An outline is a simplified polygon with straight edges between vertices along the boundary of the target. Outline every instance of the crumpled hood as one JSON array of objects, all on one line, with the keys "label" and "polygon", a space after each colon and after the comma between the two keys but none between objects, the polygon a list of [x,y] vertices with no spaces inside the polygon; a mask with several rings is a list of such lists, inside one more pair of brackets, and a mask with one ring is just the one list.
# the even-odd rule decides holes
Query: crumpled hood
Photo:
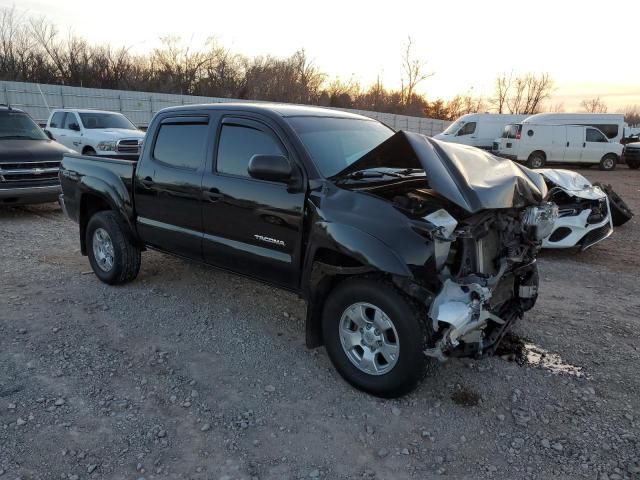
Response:
[{"label": "crumpled hood", "polygon": [[598,200],[607,196],[599,187],[592,185],[590,181],[578,173],[573,171],[561,169],[538,169],[537,172],[544,176],[547,180],[571,195],[580,198],[592,200]]},{"label": "crumpled hood", "polygon": [[339,173],[336,178],[355,171],[371,168],[409,168],[424,169],[429,187],[452,202],[471,213],[486,209],[517,208],[542,202],[547,192],[546,183],[541,175],[509,160],[501,159],[477,148],[435,140],[419,134],[403,131],[399,131]]}]

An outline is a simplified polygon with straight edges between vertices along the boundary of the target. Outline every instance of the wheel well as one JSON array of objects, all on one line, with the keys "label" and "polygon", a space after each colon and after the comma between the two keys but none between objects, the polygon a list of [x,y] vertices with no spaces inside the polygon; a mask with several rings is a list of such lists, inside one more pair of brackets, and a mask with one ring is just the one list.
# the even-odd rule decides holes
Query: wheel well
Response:
[{"label": "wheel well", "polygon": [[80,207],[80,215],[79,219],[80,233],[81,251],[83,255],[86,255],[86,241],[85,237],[87,225],[91,217],[99,211],[111,210],[111,206],[102,198],[98,196],[89,194],[86,194],[82,196]]},{"label": "wheel well", "polygon": [[95,152],[95,149],[93,147],[89,146],[85,146],[82,151],[82,154],[85,154],[90,150],[94,152]]},{"label": "wheel well", "polygon": [[608,152],[601,158],[603,159],[607,157],[611,157],[611,156],[615,158],[616,162],[619,160],[619,155],[613,152]]},{"label": "wheel well", "polygon": [[546,156],[545,152],[540,150],[536,150],[529,155],[528,159],[531,159],[534,155],[539,154],[542,156],[545,161],[546,161]]}]

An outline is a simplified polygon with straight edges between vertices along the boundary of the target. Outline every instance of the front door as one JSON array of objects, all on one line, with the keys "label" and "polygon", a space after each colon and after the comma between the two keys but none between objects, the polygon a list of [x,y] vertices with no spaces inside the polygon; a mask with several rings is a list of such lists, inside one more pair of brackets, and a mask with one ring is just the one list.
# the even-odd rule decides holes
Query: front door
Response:
[{"label": "front door", "polygon": [[295,165],[296,161],[292,148],[286,145],[273,128],[258,118],[224,116],[219,130],[215,163],[203,178],[203,253],[205,261],[211,264],[256,277],[285,287],[296,288],[299,282],[302,241],[302,226],[305,191],[292,191],[286,184],[253,179],[248,175],[247,168],[252,156],[258,154],[283,154]]},{"label": "front door", "polygon": [[75,112],[67,112],[64,117],[61,127],[57,132],[52,132],[56,141],[73,150],[79,153],[82,153],[82,138],[80,130],[80,124]]},{"label": "front door", "polygon": [[582,161],[586,163],[599,163],[606,152],[609,142],[605,135],[598,129],[587,127],[586,130],[586,137],[585,146],[582,153]]},{"label": "front door", "polygon": [[162,119],[155,137],[147,140],[154,143],[145,150],[137,168],[135,182],[135,192],[138,232],[145,244],[176,254],[200,260],[202,251],[201,185],[208,142],[212,136],[208,116],[175,116]]},{"label": "front door", "polygon": [[584,147],[585,138],[584,127],[578,126],[566,126],[566,147],[563,160],[566,162],[581,162],[582,151]]}]

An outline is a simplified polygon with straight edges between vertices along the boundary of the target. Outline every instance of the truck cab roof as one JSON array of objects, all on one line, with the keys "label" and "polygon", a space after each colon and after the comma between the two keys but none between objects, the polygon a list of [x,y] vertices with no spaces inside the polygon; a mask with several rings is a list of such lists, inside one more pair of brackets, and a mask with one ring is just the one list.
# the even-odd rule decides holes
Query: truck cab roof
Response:
[{"label": "truck cab roof", "polygon": [[319,117],[346,118],[366,120],[372,120],[371,118],[361,115],[351,113],[330,108],[276,103],[231,102],[227,103],[204,104],[186,105],[166,108],[161,111],[166,112],[174,112],[200,110],[202,111],[215,110],[228,110],[249,111],[257,113],[270,114],[274,114],[281,117],[291,117],[308,116]]}]

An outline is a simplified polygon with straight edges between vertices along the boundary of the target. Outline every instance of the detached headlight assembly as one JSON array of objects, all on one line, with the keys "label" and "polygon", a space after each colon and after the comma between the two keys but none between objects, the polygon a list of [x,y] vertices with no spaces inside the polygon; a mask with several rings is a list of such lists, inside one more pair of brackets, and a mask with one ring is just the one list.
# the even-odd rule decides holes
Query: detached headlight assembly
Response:
[{"label": "detached headlight assembly", "polygon": [[103,151],[115,151],[116,147],[116,142],[112,141],[107,141],[109,142],[102,142],[98,143],[97,148],[98,150]]},{"label": "detached headlight assembly", "polygon": [[528,207],[523,214],[522,222],[532,233],[537,240],[542,240],[552,233],[554,225],[559,215],[558,208],[555,203],[548,202],[541,205]]}]

